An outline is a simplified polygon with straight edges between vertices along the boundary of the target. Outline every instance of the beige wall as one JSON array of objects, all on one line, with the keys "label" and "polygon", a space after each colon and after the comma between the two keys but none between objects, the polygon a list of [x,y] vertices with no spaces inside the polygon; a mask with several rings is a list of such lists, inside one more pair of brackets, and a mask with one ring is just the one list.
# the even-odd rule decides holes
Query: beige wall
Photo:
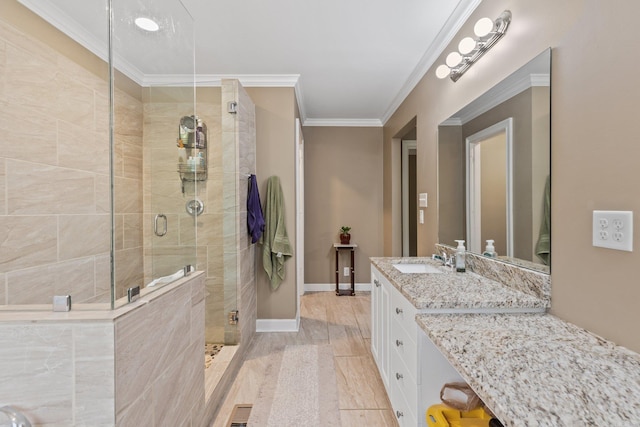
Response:
[{"label": "beige wall", "polygon": [[[296,110],[294,88],[252,88],[245,89],[255,104],[256,118],[256,174],[258,181],[260,195],[264,205],[264,198],[266,194],[266,182],[269,177],[275,175],[280,177],[285,203],[285,224],[289,239],[295,252],[296,231],[295,224],[295,155],[295,120]],[[258,319],[292,319],[296,317],[297,304],[296,289],[296,265],[295,255],[285,262],[285,279],[276,291],[272,291],[267,277],[262,265],[262,245],[256,249],[257,258],[256,275],[257,283]]]},{"label": "beige wall", "polygon": [[[507,7],[513,14],[513,21],[505,37],[457,82],[438,80],[431,69],[385,125],[385,192],[385,214],[395,209],[387,192],[393,184],[392,136],[417,114],[418,146],[418,192],[436,192],[436,130],[439,123],[548,47],[552,46],[552,239],[553,255],[552,278],[552,313],[636,351],[640,351],[640,336],[634,328],[640,321],[637,303],[640,298],[640,290],[634,278],[640,259],[640,251],[622,252],[596,248],[591,245],[591,223],[593,209],[634,210],[638,216],[640,205],[636,184],[640,178],[636,164],[640,154],[640,146],[633,143],[640,87],[635,84],[640,61],[630,54],[640,42],[635,23],[640,13],[640,3],[625,1],[623,10],[598,0],[515,2],[504,0],[485,0],[472,15],[436,64],[443,62],[445,55],[466,35],[472,33],[472,25],[482,16],[496,17]],[[427,222],[419,228],[419,254],[430,254],[438,237],[436,215],[427,215]],[[385,223],[385,253],[392,254],[391,223],[391,219]],[[615,76],[611,74],[611,64],[619,63],[619,58],[626,58],[625,66],[616,68]]]},{"label": "beige wall", "polygon": [[[305,283],[317,284],[335,283],[335,252],[332,245],[339,241],[339,228],[344,225],[351,226],[351,242],[358,244],[355,261],[357,283],[370,283],[369,257],[382,255],[382,173],[382,128],[347,127],[305,127]],[[341,267],[350,265],[345,252],[341,261]],[[349,282],[340,271],[341,282]]]}]

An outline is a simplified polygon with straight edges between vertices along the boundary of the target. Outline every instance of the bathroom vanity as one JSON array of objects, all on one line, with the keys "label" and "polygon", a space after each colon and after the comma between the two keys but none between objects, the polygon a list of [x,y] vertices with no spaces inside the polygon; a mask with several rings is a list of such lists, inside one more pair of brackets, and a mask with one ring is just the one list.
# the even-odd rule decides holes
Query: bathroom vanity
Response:
[{"label": "bathroom vanity", "polygon": [[415,321],[418,314],[471,313],[545,313],[548,302],[518,290],[510,288],[472,272],[457,273],[435,261],[427,258],[372,258],[371,276],[372,280],[372,324],[371,349],[388,394],[396,417],[400,426],[426,426],[424,415],[428,406],[440,402],[439,394],[442,384],[452,381],[463,381],[460,376]]},{"label": "bathroom vanity", "polygon": [[[400,426],[426,426],[425,414],[428,407],[440,402],[440,389],[445,382],[462,381],[467,382],[505,426],[558,426],[597,425],[640,426],[640,355],[606,341],[584,330],[546,313],[550,304],[548,280],[538,280],[534,272],[514,273],[513,266],[486,260],[472,255],[470,264],[484,275],[472,272],[458,273],[428,258],[371,258],[372,298],[371,350]],[[496,280],[502,268],[506,284]]]}]

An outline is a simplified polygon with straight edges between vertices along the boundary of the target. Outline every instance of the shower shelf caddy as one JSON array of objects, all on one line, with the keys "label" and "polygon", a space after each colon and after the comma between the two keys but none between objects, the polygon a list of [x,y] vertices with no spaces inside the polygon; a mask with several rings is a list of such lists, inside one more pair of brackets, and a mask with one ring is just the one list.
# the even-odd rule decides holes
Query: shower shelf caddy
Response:
[{"label": "shower shelf caddy", "polygon": [[184,182],[206,181],[207,177],[207,151],[208,141],[207,125],[196,115],[182,117],[179,123],[177,144],[178,148],[178,172],[183,185],[183,193],[184,191]]}]

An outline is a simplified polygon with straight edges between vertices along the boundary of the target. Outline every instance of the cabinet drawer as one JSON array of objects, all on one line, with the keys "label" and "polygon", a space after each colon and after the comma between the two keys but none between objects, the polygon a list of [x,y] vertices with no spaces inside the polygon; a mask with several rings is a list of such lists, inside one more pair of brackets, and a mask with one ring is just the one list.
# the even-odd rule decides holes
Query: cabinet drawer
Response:
[{"label": "cabinet drawer", "polygon": [[404,388],[409,384],[400,384],[394,377],[391,383],[391,394],[390,398],[392,405],[393,413],[401,427],[407,426],[408,427],[414,427],[418,425],[415,414],[414,415],[415,406],[410,403],[403,392]]},{"label": "cabinet drawer", "polygon": [[391,297],[391,318],[396,319],[402,327],[403,327],[408,331],[414,331],[417,326],[415,319],[417,313],[417,309],[396,289],[394,287]]},{"label": "cabinet drawer", "polygon": [[418,389],[415,378],[411,373],[404,363],[401,358],[397,357],[397,353],[391,353],[396,356],[391,358],[391,369],[389,373],[389,382],[396,387],[396,390],[400,392],[402,396],[402,400],[406,401],[412,413],[414,413],[417,407],[417,399]]},{"label": "cabinet drawer", "polygon": [[413,379],[417,382],[418,378],[418,368],[417,355],[418,351],[414,336],[409,334],[406,328],[395,319],[393,319],[391,326],[391,330],[389,338],[389,345],[395,350],[394,354],[402,360]]}]

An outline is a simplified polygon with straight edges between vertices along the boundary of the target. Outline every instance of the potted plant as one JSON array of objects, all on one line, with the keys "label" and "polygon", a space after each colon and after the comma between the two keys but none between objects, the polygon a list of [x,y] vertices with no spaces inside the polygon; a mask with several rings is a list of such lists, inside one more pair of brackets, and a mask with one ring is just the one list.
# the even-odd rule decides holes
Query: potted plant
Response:
[{"label": "potted plant", "polygon": [[342,226],[340,229],[340,240],[341,244],[349,244],[350,242],[350,236],[349,232],[352,228],[348,226]]}]

